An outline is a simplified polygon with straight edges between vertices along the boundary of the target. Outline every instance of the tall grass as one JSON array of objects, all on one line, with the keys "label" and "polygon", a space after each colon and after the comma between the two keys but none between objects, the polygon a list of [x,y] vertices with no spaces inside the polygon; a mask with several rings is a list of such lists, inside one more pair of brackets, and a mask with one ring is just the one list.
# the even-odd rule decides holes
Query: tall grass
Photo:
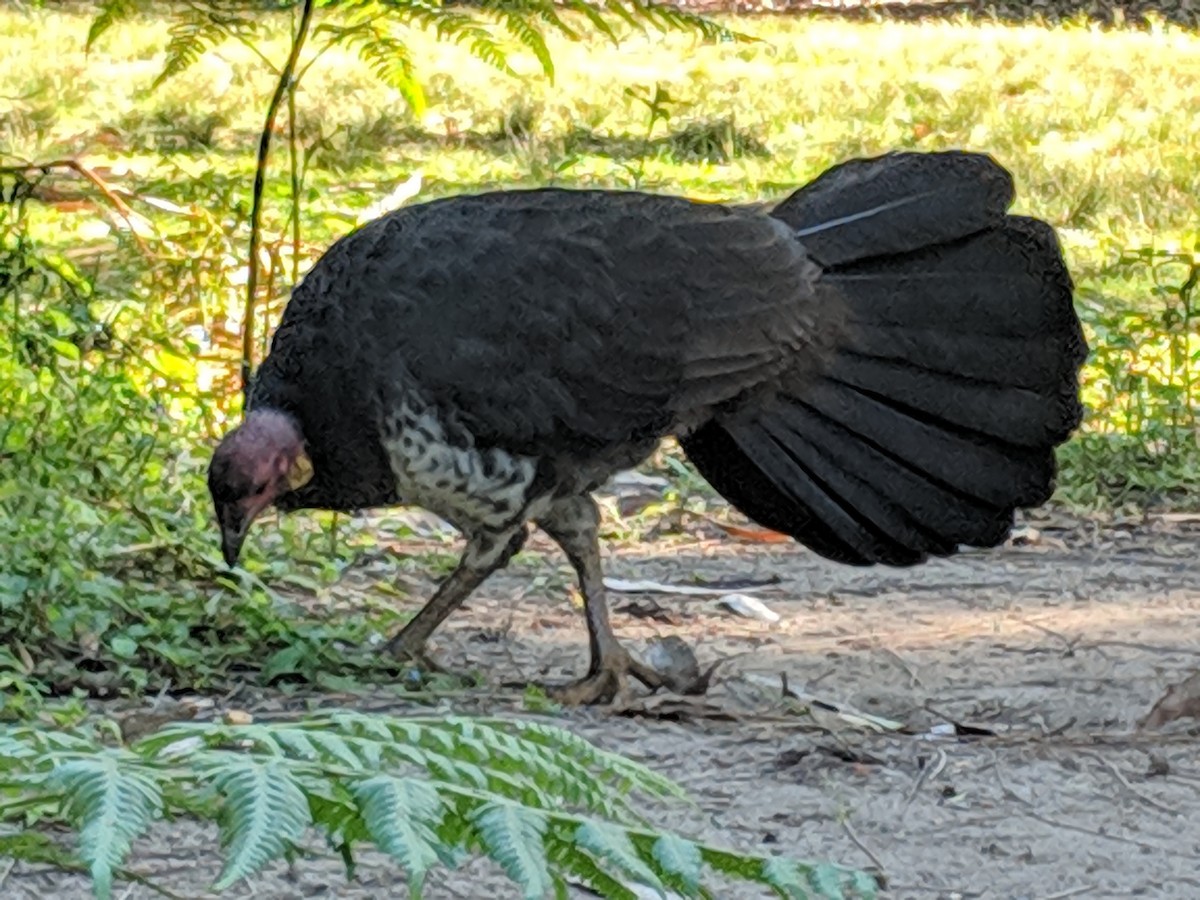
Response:
[{"label": "tall grass", "polygon": [[[602,40],[551,40],[558,75],[552,84],[532,58],[513,57],[521,78],[506,77],[456,46],[404,31],[428,91],[428,112],[416,120],[399,93],[376,81],[355,54],[333,50],[320,61],[304,83],[298,116],[310,190],[304,211],[311,256],[396,185],[419,173],[422,198],[498,185],[559,183],[671,190],[706,198],[745,200],[778,196],[841,158],[891,149],[962,147],[988,151],[1013,170],[1019,186],[1018,210],[1046,218],[1058,228],[1069,257],[1095,352],[1086,373],[1087,434],[1109,437],[1066,459],[1090,469],[1066,480],[1077,500],[1098,500],[1095,483],[1134,484],[1146,473],[1123,473],[1128,454],[1172,469],[1161,487],[1195,472],[1199,343],[1193,317],[1198,211],[1195,164],[1200,151],[1200,64],[1200,36],[1173,29],[1104,32],[1088,27],[875,23],[775,18],[730,21],[760,43],[702,45],[687,37],[632,37],[617,48]],[[251,48],[231,42],[155,92],[149,90],[170,33],[163,23],[144,19],[112,31],[85,57],[86,19],[69,13],[0,13],[0,36],[19,52],[0,58],[0,151],[31,160],[66,154],[109,168],[133,191],[213,209],[237,235],[261,112],[273,78]],[[33,228],[50,247],[79,252],[96,228],[93,211],[44,208],[34,213]],[[108,260],[97,275],[127,289],[144,277],[137,259]],[[256,42],[275,61],[286,55],[284,21]],[[236,319],[231,289],[205,298],[209,325],[218,310]],[[1089,470],[1120,443],[1120,464],[1097,480]],[[268,230],[282,235],[285,206],[277,203]],[[158,300],[197,306],[196,295]],[[277,199],[286,189],[281,177],[271,187]],[[657,92],[662,103],[652,111],[645,101]]]}]

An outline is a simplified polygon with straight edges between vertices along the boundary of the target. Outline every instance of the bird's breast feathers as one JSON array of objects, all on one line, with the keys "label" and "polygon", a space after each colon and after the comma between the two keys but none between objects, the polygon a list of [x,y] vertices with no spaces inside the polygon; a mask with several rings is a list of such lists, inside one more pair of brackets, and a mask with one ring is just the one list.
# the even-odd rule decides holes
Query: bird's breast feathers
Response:
[{"label": "bird's breast feathers", "polygon": [[401,404],[384,428],[383,442],[397,481],[397,495],[401,503],[419,506],[437,514],[464,532],[480,529],[498,530],[523,518],[537,470],[537,461],[531,457],[512,454],[498,448],[479,448],[464,430],[450,426],[434,409],[415,402]]}]

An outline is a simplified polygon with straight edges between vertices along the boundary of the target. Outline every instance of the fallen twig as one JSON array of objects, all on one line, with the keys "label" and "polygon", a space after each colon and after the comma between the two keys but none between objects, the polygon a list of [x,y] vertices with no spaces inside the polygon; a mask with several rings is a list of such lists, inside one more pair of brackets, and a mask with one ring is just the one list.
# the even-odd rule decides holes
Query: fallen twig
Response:
[{"label": "fallen twig", "polygon": [[19,174],[37,172],[48,174],[55,169],[66,169],[72,171],[89,181],[104,197],[126,223],[130,232],[143,254],[150,258],[154,257],[153,251],[138,232],[135,219],[139,217],[102,178],[91,169],[74,159],[64,158],[43,162],[0,167],[0,174]]},{"label": "fallen twig", "polygon": [[1084,755],[1094,759],[1107,769],[1130,794],[1146,805],[1175,816],[1179,815],[1178,811],[1155,800],[1136,790],[1115,764],[1094,753],[1084,752]]},{"label": "fallen twig", "polygon": [[856,846],[861,851],[870,859],[878,875],[882,876],[885,872],[885,868],[876,854],[867,847],[854,830],[848,819],[842,819],[841,823],[845,832],[849,838]]}]

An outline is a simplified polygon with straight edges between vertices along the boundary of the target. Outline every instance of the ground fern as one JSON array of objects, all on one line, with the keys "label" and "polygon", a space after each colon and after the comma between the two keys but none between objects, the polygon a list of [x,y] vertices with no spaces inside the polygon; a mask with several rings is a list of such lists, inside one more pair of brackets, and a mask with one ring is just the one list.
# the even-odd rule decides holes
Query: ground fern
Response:
[{"label": "ground fern", "polygon": [[536,722],[447,716],[389,717],[339,710],[297,721],[239,724],[192,722],[172,724],[126,746],[105,746],[99,735],[12,727],[0,730],[0,834],[0,856],[45,861],[47,853],[36,823],[67,823],[77,834],[74,858],[59,863],[88,869],[98,898],[110,897],[134,842],[163,816],[184,814],[217,822],[224,865],[213,889],[224,889],[299,849],[312,834],[321,835],[353,871],[356,850],[373,844],[405,872],[409,896],[417,899],[434,869],[454,867],[473,853],[490,857],[529,899],[565,895],[568,883],[582,883],[612,898],[635,897],[633,886],[689,897],[714,897],[706,881],[717,875],[762,883],[783,897],[873,896],[876,886],[871,876],[839,867],[737,853],[662,832],[647,824],[635,804],[641,799],[683,799],[680,788],[641,765],[599,749],[571,733]]}]

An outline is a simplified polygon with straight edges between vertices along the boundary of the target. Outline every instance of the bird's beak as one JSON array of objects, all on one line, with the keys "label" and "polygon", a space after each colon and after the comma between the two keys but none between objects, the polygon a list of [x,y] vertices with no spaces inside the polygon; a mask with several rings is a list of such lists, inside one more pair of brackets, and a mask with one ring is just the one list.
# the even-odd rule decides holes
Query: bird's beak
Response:
[{"label": "bird's beak", "polygon": [[235,566],[239,558],[241,549],[251,524],[270,504],[270,500],[266,498],[251,504],[239,504],[226,506],[218,510],[218,517],[221,533],[222,556],[229,567]]},{"label": "bird's beak", "polygon": [[244,516],[236,509],[226,510],[220,517],[221,543],[222,556],[227,565],[231,568],[236,565],[251,520]]}]

